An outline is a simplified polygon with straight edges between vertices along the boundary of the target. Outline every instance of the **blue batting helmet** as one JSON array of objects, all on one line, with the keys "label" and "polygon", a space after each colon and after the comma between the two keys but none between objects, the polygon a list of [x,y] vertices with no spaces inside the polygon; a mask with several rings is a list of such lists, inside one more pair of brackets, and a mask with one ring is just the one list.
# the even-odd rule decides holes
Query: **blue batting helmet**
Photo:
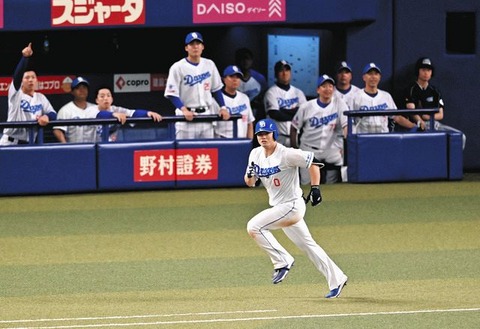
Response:
[{"label": "blue batting helmet", "polygon": [[257,122],[256,126],[255,127],[255,135],[259,133],[260,132],[272,132],[273,134],[274,139],[277,140],[278,134],[278,130],[276,125],[274,121],[270,119],[266,118],[268,119],[263,119]]}]

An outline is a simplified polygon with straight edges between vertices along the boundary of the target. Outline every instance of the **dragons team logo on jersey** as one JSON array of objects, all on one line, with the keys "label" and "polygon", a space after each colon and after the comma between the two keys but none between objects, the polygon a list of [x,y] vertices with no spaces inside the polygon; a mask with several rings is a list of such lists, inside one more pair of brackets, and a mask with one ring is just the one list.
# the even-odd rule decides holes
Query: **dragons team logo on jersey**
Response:
[{"label": "dragons team logo on jersey", "polygon": [[203,81],[208,79],[211,77],[211,73],[209,72],[205,72],[203,73],[195,76],[189,75],[187,75],[183,78],[185,85],[192,86],[202,83]]},{"label": "dragons team logo on jersey", "polygon": [[256,175],[259,177],[267,177],[267,178],[277,173],[281,172],[281,169],[277,166],[266,168],[260,168],[260,167],[256,165],[255,168]]}]

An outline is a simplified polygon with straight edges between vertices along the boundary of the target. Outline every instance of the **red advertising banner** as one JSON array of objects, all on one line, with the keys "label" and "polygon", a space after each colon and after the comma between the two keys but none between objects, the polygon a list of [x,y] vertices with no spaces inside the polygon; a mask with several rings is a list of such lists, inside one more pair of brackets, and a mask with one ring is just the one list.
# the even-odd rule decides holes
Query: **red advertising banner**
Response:
[{"label": "red advertising banner", "polygon": [[52,0],[51,9],[51,26],[55,27],[79,26],[120,25],[145,24],[145,0],[56,0]]},{"label": "red advertising banner", "polygon": [[[60,94],[69,93],[71,90],[71,84],[73,77],[69,76],[38,76],[38,85],[36,91],[45,94]],[[12,77],[0,77],[0,96],[8,96],[8,91],[10,84],[12,81]]]},{"label": "red advertising banner", "polygon": [[164,150],[140,150],[134,151],[133,167],[134,171],[134,182],[140,182],[194,180],[218,180],[218,149],[214,148],[205,149],[205,147],[200,149],[179,149],[175,151],[174,149]]},{"label": "red advertising banner", "polygon": [[169,74],[165,74],[159,73],[157,74],[151,74],[151,91],[163,91],[165,90],[166,82],[168,75]]},{"label": "red advertising banner", "polygon": [[221,23],[244,22],[263,22],[286,21],[286,0],[245,0],[241,1],[225,0],[193,0],[193,23]]}]

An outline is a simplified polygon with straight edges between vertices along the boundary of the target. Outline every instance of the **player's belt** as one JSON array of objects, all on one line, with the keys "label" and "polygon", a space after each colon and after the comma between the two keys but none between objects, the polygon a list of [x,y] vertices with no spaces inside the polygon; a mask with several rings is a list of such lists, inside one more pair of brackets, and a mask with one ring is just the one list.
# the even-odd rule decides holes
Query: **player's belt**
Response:
[{"label": "player's belt", "polygon": [[206,107],[191,108],[187,107],[188,110],[192,112],[201,113],[203,113],[207,111],[209,109]]},{"label": "player's belt", "polygon": [[320,150],[320,148],[305,144],[304,143],[305,146],[310,148],[314,150]]},{"label": "player's belt", "polygon": [[13,142],[17,141],[17,144],[29,144],[29,142],[24,140],[17,139],[9,136],[8,139],[9,142]]}]

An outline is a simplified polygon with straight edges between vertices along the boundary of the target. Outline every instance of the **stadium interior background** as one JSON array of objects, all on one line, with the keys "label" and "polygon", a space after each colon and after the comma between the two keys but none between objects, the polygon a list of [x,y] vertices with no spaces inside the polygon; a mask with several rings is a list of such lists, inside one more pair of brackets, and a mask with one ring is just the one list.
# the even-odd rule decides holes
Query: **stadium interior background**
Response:
[{"label": "stadium interior background", "polygon": [[[314,33],[320,37],[319,72],[334,75],[339,61],[347,59],[354,69],[354,85],[363,85],[360,72],[365,64],[373,61],[382,67],[382,80],[379,87],[392,93],[399,107],[402,103],[399,94],[414,79],[414,63],[419,56],[429,56],[437,67],[433,83],[440,87],[447,106],[444,123],[461,130],[467,135],[467,141],[463,159],[465,170],[480,171],[480,132],[478,125],[480,114],[475,105],[480,102],[479,83],[480,63],[479,59],[480,39],[480,3],[475,0],[450,1],[446,0],[403,0],[352,2],[342,9],[320,1],[319,8],[329,7],[330,11],[298,11],[300,7],[315,6],[308,1],[287,2],[288,21],[263,24],[192,25],[188,14],[180,16],[181,22],[190,21],[189,25],[151,27],[56,29],[0,31],[0,77],[10,77],[19,60],[21,51],[29,41],[33,43],[35,67],[39,75],[81,75],[90,80],[92,88],[89,99],[92,103],[96,86],[113,83],[112,74],[133,73],[154,73],[167,74],[170,66],[185,55],[183,41],[187,33],[196,30],[203,34],[205,41],[204,56],[215,61],[220,71],[234,61],[234,51],[240,47],[249,47],[255,54],[254,67],[265,75],[269,73],[267,38],[268,33],[299,35]],[[114,93],[115,104],[132,108],[145,108],[166,115],[173,115],[173,107],[163,96],[163,92],[147,92],[143,93]],[[72,98],[69,94],[47,96],[57,110]],[[6,121],[7,101],[5,96],[0,96],[0,121]],[[49,44],[48,51],[43,47],[46,37]],[[149,24],[164,24],[150,21]]]}]

